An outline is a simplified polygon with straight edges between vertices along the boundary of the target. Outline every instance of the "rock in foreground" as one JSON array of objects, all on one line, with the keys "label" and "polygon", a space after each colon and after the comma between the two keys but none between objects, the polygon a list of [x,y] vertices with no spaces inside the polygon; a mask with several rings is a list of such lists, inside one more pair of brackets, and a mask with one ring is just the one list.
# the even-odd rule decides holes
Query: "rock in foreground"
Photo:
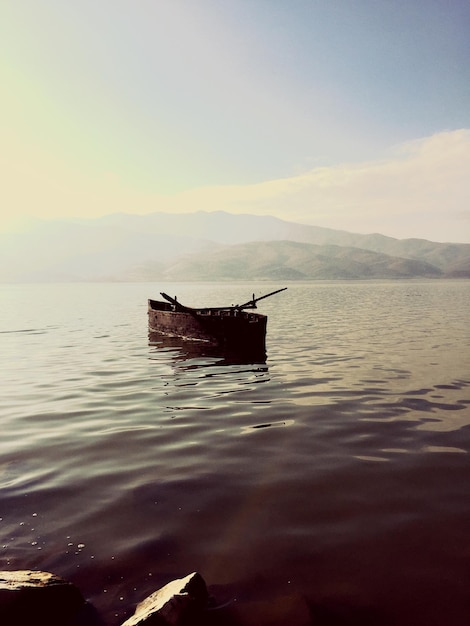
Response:
[{"label": "rock in foreground", "polygon": [[80,592],[74,585],[51,573],[27,570],[19,570],[15,571],[0,571],[0,624],[37,624],[42,623],[50,625],[63,624],[72,617],[84,605],[84,600]]},{"label": "rock in foreground", "polygon": [[124,622],[123,626],[176,626],[197,624],[198,617],[207,606],[208,594],[205,581],[198,573],[194,572],[186,577],[172,581],[137,605],[134,615]]}]

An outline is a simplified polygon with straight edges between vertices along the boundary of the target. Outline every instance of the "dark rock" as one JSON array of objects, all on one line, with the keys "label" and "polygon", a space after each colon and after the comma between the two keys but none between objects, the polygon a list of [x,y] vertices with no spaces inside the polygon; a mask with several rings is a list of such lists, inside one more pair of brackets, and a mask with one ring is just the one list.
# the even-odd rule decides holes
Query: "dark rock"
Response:
[{"label": "dark rock", "polygon": [[53,574],[46,572],[23,570],[16,571],[0,571],[0,624],[19,625],[33,623],[37,624],[42,623],[52,626],[58,624],[63,625],[83,606],[84,600],[79,590],[72,584]]},{"label": "dark rock", "polygon": [[208,594],[205,581],[198,573],[194,572],[186,577],[172,581],[137,605],[134,615],[124,622],[121,626],[186,626],[199,623],[198,618],[207,606]]}]

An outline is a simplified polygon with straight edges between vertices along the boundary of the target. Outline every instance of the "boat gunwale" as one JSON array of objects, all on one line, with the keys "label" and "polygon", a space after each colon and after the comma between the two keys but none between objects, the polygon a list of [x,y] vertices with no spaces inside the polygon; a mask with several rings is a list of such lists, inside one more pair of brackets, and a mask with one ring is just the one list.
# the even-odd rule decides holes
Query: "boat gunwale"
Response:
[{"label": "boat gunwale", "polygon": [[[202,307],[192,308],[180,305],[180,307],[161,301],[148,298],[148,310],[157,313],[168,313],[180,316],[183,315],[197,317],[230,317],[249,320],[252,319],[259,319],[268,318],[265,314],[255,313],[250,310],[240,309],[235,306],[217,307]],[[158,308],[152,306],[152,303],[159,305]],[[224,311],[228,315],[223,315]]]}]

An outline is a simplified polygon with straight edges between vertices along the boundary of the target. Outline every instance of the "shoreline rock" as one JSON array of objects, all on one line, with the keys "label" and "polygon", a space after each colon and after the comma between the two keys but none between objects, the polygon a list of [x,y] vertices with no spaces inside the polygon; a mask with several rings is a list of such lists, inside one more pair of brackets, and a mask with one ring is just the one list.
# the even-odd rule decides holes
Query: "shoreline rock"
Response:
[{"label": "shoreline rock", "polygon": [[179,626],[183,624],[196,624],[198,618],[207,606],[209,596],[204,579],[196,571],[183,578],[174,580],[149,596],[137,605],[134,615],[124,622],[121,626],[143,626],[147,624],[166,626]]},{"label": "shoreline rock", "polygon": [[49,572],[25,570],[18,570],[14,571],[0,571],[0,624],[45,623],[51,626],[64,623],[64,621],[69,620],[85,605],[85,601],[80,591],[76,586]]},{"label": "shoreline rock", "polygon": [[[74,623],[87,604],[80,591],[75,585],[50,572],[27,570],[0,571],[0,624],[8,624],[18,626],[43,623],[53,626],[62,626],[66,623]],[[174,580],[153,593],[137,605],[134,614],[124,622],[121,626],[187,626],[199,624],[199,618],[208,606],[209,596],[205,582],[200,574],[194,572],[183,578]]]}]

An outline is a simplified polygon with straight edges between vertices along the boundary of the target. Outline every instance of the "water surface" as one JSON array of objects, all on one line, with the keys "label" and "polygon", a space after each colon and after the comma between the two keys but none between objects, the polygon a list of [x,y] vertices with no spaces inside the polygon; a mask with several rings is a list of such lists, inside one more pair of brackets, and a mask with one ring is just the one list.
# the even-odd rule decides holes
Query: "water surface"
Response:
[{"label": "water surface", "polygon": [[240,363],[170,340],[148,342],[146,300],[164,290],[190,306],[223,305],[244,301],[285,285],[143,284],[1,285],[0,356],[2,387],[0,406],[0,569],[34,568],[51,571],[77,583],[108,626],[116,626],[132,613],[135,603],[168,581],[196,570],[202,574],[220,607],[210,615],[214,623],[294,626],[309,623],[326,626],[349,624],[439,625],[468,623],[470,616],[470,338],[469,334],[470,286],[469,281],[391,282],[289,284],[288,291],[260,302],[260,312],[268,314],[267,362]]}]

